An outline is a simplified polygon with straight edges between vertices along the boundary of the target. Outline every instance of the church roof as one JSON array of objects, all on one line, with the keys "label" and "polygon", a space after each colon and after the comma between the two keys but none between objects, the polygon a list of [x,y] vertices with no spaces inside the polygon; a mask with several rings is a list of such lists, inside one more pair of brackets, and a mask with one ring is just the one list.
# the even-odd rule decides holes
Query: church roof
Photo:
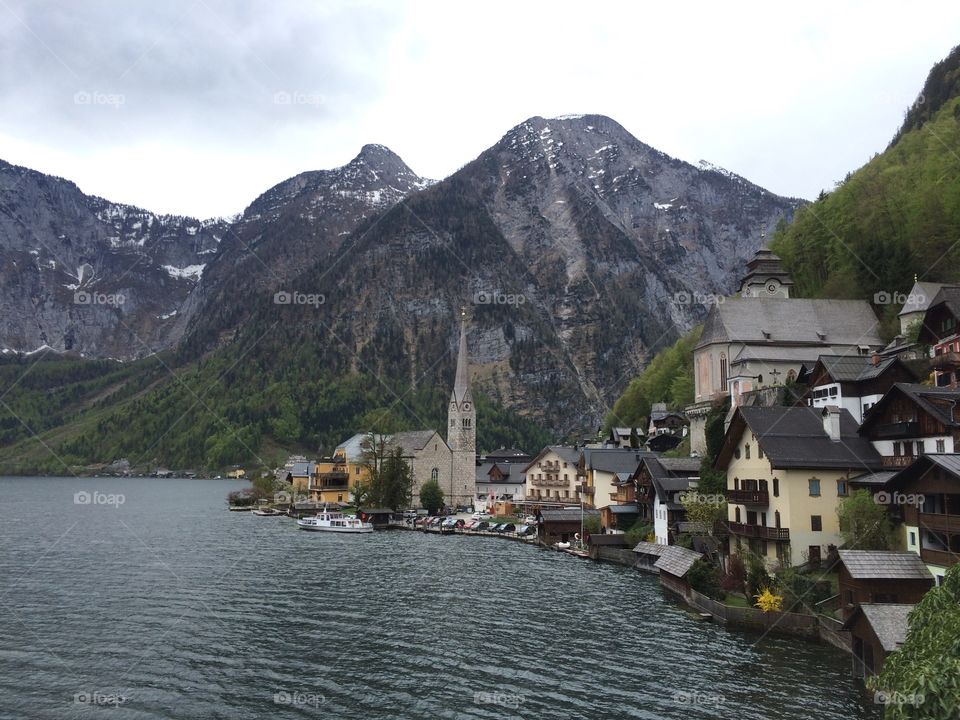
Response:
[{"label": "church roof", "polygon": [[773,346],[784,345],[816,345],[821,347],[866,345],[882,347],[884,343],[879,336],[877,319],[868,302],[860,300],[851,300],[780,298],[743,298],[733,297],[713,306],[708,315],[697,349],[717,343],[742,343]]},{"label": "church roof", "polygon": [[433,430],[417,430],[394,433],[389,438],[389,444],[393,447],[401,447],[405,455],[411,455],[415,452],[423,449],[427,444],[437,433]]},{"label": "church roof", "polygon": [[933,302],[935,298],[945,284],[932,282],[919,282],[915,282],[903,306],[898,315],[901,316],[925,311]]}]

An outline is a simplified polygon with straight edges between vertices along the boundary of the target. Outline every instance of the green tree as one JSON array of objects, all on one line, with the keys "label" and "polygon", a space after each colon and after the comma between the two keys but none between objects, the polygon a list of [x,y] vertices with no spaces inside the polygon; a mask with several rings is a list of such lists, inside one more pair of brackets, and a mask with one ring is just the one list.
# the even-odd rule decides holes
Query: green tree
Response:
[{"label": "green tree", "polygon": [[397,447],[388,453],[382,464],[377,488],[375,501],[378,506],[399,510],[410,505],[413,482],[412,469],[403,456],[403,448]]},{"label": "green tree", "polygon": [[631,426],[630,433],[629,441],[631,449],[638,449],[640,445],[638,435],[635,426]]},{"label": "green tree", "polygon": [[696,560],[688,572],[687,578],[692,589],[713,599],[722,599],[725,595],[721,588],[721,576],[720,569],[704,558]]},{"label": "green tree", "polygon": [[722,494],[704,494],[694,489],[680,494],[679,499],[685,511],[687,521],[702,526],[703,532],[711,537],[715,535],[715,528],[718,523],[724,523],[727,519],[727,504]]},{"label": "green tree", "polygon": [[868,490],[861,489],[856,491],[839,503],[837,510],[841,535],[846,547],[853,549],[872,550],[891,550],[894,544],[894,533],[893,526],[885,505],[878,504]]},{"label": "green tree", "polygon": [[885,720],[901,720],[918,718],[928,720],[954,720],[960,716],[960,565],[955,565],[945,575],[941,585],[928,591],[909,616],[906,639],[900,647],[886,658],[880,675],[867,681],[874,690],[882,690],[894,701],[886,706]]},{"label": "green tree", "polygon": [[419,494],[420,504],[432,515],[436,514],[444,505],[445,496],[437,481],[432,479],[427,481],[421,486]]}]

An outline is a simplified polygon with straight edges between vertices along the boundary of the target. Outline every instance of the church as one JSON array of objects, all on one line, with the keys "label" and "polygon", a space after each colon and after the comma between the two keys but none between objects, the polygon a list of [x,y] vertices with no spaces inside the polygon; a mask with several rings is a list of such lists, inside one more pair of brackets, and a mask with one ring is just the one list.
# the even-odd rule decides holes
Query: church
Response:
[{"label": "church", "polygon": [[[419,506],[419,492],[423,484],[429,480],[436,480],[444,493],[445,503],[450,506],[473,506],[476,489],[476,409],[473,401],[469,375],[469,357],[467,339],[467,319],[464,311],[461,318],[455,378],[448,407],[448,421],[445,440],[437,430],[428,429],[399,432],[389,435],[388,446],[401,448],[403,456],[410,466],[413,474],[412,505]],[[336,451],[355,456],[353,462],[360,462],[362,457],[362,443],[368,433],[359,433],[341,444]]]}]

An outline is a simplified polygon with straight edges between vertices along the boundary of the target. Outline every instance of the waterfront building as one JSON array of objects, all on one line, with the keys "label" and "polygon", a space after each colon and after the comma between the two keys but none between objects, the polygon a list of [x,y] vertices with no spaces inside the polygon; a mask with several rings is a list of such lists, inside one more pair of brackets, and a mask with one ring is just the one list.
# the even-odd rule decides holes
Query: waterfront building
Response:
[{"label": "waterfront building", "polygon": [[838,577],[840,604],[845,619],[849,618],[859,604],[876,603],[917,603],[934,584],[934,577],[917,554],[910,552],[839,549]]},{"label": "waterfront building", "polygon": [[580,481],[585,502],[597,510],[616,504],[617,485],[622,479],[632,477],[643,457],[652,456],[650,452],[627,448],[595,448],[587,447],[582,450],[578,459],[576,471]]},{"label": "waterfront building", "polygon": [[878,604],[866,603],[857,606],[849,618],[845,622],[842,628],[850,632],[852,642],[853,670],[855,677],[862,678],[879,674],[888,655],[897,650],[906,638],[909,614],[915,606],[911,604]]},{"label": "waterfront building", "polygon": [[599,520],[599,511],[592,508],[559,508],[557,509],[544,509],[540,511],[540,522],[538,526],[538,535],[541,543],[552,544],[559,542],[568,542],[572,543],[576,541],[576,535],[580,534],[582,527],[593,519]]},{"label": "waterfront building", "polygon": [[703,557],[701,553],[678,546],[665,546],[653,566],[658,570],[661,584],[668,589],[685,598],[690,597],[691,589],[687,575],[695,562]]},{"label": "waterfront building", "polygon": [[640,516],[654,525],[655,543],[662,545],[671,545],[675,543],[680,524],[686,520],[686,513],[679,499],[680,494],[696,489],[700,473],[700,458],[669,458],[645,457],[634,474],[639,502],[643,508]]},{"label": "waterfront building", "polygon": [[848,411],[835,407],[820,410],[806,407],[739,407],[735,411],[714,467],[727,473],[728,524],[730,536],[726,551],[733,553],[746,546],[773,568],[781,563],[794,566],[806,563],[817,565],[830,549],[842,543],[837,512],[839,502],[851,493],[851,478],[883,469],[881,459],[875,448],[857,433],[857,423]]},{"label": "waterfront building", "polygon": [[547,446],[522,470],[525,480],[525,498],[529,500],[562,504],[579,504],[581,498],[577,468],[581,452],[574,446]]},{"label": "waterfront building", "polygon": [[525,493],[526,481],[522,471],[524,464],[517,462],[510,462],[491,460],[487,457],[476,466],[476,495],[474,506],[477,510],[485,511],[490,509],[498,502],[506,502],[515,503],[525,500]]}]

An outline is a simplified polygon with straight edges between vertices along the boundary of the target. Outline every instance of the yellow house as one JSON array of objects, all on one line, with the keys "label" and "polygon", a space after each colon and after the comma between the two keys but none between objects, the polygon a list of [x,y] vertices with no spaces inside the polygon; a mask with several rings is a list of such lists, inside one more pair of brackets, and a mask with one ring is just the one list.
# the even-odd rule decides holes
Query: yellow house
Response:
[{"label": "yellow house", "polygon": [[842,545],[837,511],[840,501],[858,486],[857,479],[882,469],[881,458],[870,442],[857,434],[857,423],[848,411],[834,406],[826,408],[796,407],[738,407],[730,423],[715,466],[727,474],[729,553],[748,549],[763,558],[769,567],[819,562],[827,554],[829,547]]}]

